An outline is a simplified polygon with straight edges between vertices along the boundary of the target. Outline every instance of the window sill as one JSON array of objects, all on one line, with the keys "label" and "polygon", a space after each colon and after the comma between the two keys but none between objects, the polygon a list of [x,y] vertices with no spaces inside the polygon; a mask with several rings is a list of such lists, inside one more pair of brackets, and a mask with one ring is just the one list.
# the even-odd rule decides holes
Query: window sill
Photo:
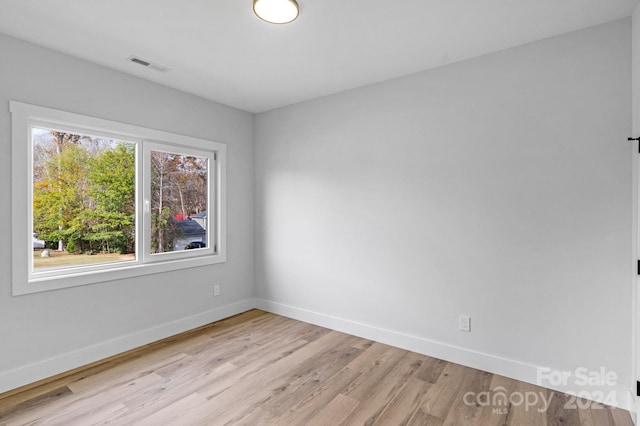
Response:
[{"label": "window sill", "polygon": [[84,272],[72,271],[66,275],[58,275],[54,277],[36,277],[29,280],[18,280],[24,282],[14,282],[12,295],[16,296],[60,289],[120,280],[184,269],[207,266],[225,262],[226,258],[221,254],[204,256],[153,263],[142,264],[133,262],[120,264],[115,268]]}]

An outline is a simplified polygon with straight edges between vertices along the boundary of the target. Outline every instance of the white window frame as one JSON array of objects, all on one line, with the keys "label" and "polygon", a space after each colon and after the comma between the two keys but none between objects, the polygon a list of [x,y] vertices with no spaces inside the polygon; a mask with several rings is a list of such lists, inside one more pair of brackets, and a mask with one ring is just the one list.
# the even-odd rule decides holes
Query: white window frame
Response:
[{"label": "white window frame", "polygon": [[[142,250],[141,254],[143,263],[165,262],[167,260],[193,257],[199,255],[214,255],[217,250],[216,236],[217,226],[207,226],[207,235],[206,248],[201,248],[193,250],[173,251],[151,254],[151,220],[150,203],[152,195],[151,192],[151,185],[145,183],[141,191],[143,199],[143,222],[144,229],[142,237]],[[143,182],[150,182],[150,175],[151,167],[150,163],[151,151],[158,151],[181,155],[191,155],[197,157],[204,157],[208,158],[208,171],[215,170],[215,153],[184,147],[180,147],[173,145],[161,144],[147,141],[142,143],[143,149],[143,156],[142,160],[144,173],[143,178]],[[207,177],[208,183],[207,187],[211,189],[208,199],[207,212],[209,223],[215,225],[216,212],[211,203],[212,199],[215,199],[215,183],[211,179],[213,173],[208,172]]]},{"label": "white window frame", "polygon": [[[11,198],[12,226],[12,292],[14,296],[129,278],[226,262],[226,144],[58,110],[10,100],[10,108],[12,124],[12,194]],[[31,236],[33,232],[33,144],[31,137],[31,127],[53,128],[76,133],[123,140],[136,143],[136,259],[132,261],[92,265],[42,272],[32,272],[33,249]],[[209,158],[207,175],[209,182],[207,243],[205,248],[156,254],[150,254],[150,210],[144,207],[150,202],[150,173],[149,154],[151,149],[187,155],[195,155]]]}]

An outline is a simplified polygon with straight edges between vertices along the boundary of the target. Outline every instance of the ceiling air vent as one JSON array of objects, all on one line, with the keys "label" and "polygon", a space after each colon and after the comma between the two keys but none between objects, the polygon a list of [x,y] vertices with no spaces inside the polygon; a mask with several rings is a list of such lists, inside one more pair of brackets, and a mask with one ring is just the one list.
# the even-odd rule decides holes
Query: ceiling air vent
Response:
[{"label": "ceiling air vent", "polygon": [[170,69],[161,65],[151,62],[147,61],[135,56],[131,56],[126,60],[130,60],[129,61],[148,68],[161,72],[166,72],[170,70]]}]

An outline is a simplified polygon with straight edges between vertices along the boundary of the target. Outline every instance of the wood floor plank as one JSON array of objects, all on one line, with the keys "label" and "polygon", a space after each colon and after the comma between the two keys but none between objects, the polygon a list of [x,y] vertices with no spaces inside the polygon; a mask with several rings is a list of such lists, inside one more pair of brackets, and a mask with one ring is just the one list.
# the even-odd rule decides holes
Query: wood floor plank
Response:
[{"label": "wood floor plank", "polygon": [[425,413],[422,409],[417,409],[412,415],[412,416],[406,426],[442,426],[444,420]]},{"label": "wood floor plank", "polygon": [[254,309],[216,322],[203,327],[202,328],[202,333],[210,337],[214,337],[219,335],[233,333],[237,330],[244,328],[251,327],[267,322],[272,323],[273,319],[267,312]]},{"label": "wood floor plank", "polygon": [[260,317],[246,324],[236,324],[231,331],[219,330],[212,332],[208,329],[205,335],[210,338],[204,340],[198,345],[191,345],[185,352],[190,355],[195,355],[201,352],[207,352],[213,347],[220,351],[224,348],[239,349],[247,345],[258,345],[263,341],[273,335],[278,330],[298,326],[298,324],[289,323],[278,318],[274,322],[269,322],[269,317]]},{"label": "wood floor plank", "polygon": [[433,384],[424,381],[413,377],[410,377],[402,389],[385,408],[380,416],[375,423],[381,425],[402,425],[409,424],[416,413],[421,412],[421,404],[424,397]]},{"label": "wood floor plank", "polygon": [[334,332],[315,342],[302,344],[297,351],[284,351],[289,353],[284,363],[282,356],[276,356],[268,363],[261,362],[259,366],[254,366],[248,371],[244,371],[221,378],[221,380],[203,387],[197,392],[205,399],[200,405],[191,409],[188,416],[183,418],[195,422],[214,424],[223,424],[235,417],[245,417],[247,411],[255,409],[263,399],[268,398],[271,393],[286,385],[286,381],[281,377],[288,372],[292,366],[304,361],[318,351],[334,345],[341,339],[349,338],[349,336]]},{"label": "wood floor plank", "polygon": [[[546,389],[523,382],[517,382],[515,388],[511,389],[510,398],[511,403],[509,406],[507,420],[507,424],[511,426],[545,426],[549,425],[546,413],[551,400],[555,397],[555,393]],[[535,394],[536,396],[532,403],[526,404],[528,394],[532,399]]]},{"label": "wood floor plank", "polygon": [[377,383],[373,383],[365,381],[370,386],[368,390],[356,388],[345,394],[357,400],[361,403],[358,409],[345,420],[346,424],[375,424],[387,408],[395,399],[406,385],[408,381],[422,364],[419,356],[405,351],[401,351],[401,357],[383,377],[378,376],[380,370],[376,371],[370,370],[373,374],[373,377],[378,377]]},{"label": "wood floor plank", "polygon": [[598,426],[602,424],[616,424],[612,412],[606,406],[599,404],[593,403],[590,407],[590,409],[583,409],[578,412],[580,420],[580,424],[584,426]]},{"label": "wood floor plank", "polygon": [[97,413],[108,413],[112,416],[121,411],[126,411],[126,408],[119,399],[134,394],[155,383],[161,382],[162,378],[154,374],[149,374],[116,387],[111,388],[102,393],[93,393],[89,395],[82,394],[76,395],[72,394],[58,400],[54,403],[32,410],[26,411],[8,421],[8,425],[22,425],[32,423],[44,423],[59,424],[70,423],[74,419],[86,417],[95,417]]},{"label": "wood floor plank", "polygon": [[[476,418],[476,424],[485,426],[502,426],[508,424],[508,420],[510,405],[509,399],[519,384],[515,380],[498,375],[492,375],[489,392],[485,399],[481,396],[475,395],[477,403],[481,405],[479,412]],[[467,397],[466,401],[472,401],[474,398]]]},{"label": "wood floor plank", "polygon": [[[306,344],[310,343],[320,337],[320,335],[308,335],[308,325],[300,322],[294,322],[294,323],[273,329],[262,339],[255,345],[245,345],[242,351],[233,357],[232,364],[242,367],[262,358],[267,354],[272,352],[279,353],[283,356],[287,356],[297,349]],[[286,353],[281,349],[286,346],[290,352]],[[311,340],[302,337],[311,337]]]},{"label": "wood floor plank", "polygon": [[[446,426],[467,425],[482,425],[480,421],[484,416],[489,406],[482,405],[482,400],[478,400],[479,397],[489,394],[490,386],[493,374],[477,370],[472,370],[462,383],[456,396],[451,406],[443,424]],[[469,403],[470,399],[464,397],[471,395],[476,397],[471,399],[471,401],[476,400],[475,404]]]},{"label": "wood floor plank", "polygon": [[381,384],[394,368],[397,368],[400,361],[408,355],[403,351],[398,351],[391,347],[385,345],[381,348],[385,350],[380,353],[372,365],[366,370],[364,374],[352,382],[342,393],[362,402],[368,400],[372,394],[378,391],[377,387]]},{"label": "wood floor plank", "polygon": [[67,386],[71,391],[77,394],[81,394],[89,392],[93,394],[98,393],[105,389],[117,387],[138,377],[143,377],[164,367],[181,361],[187,358],[186,354],[179,353],[172,355],[162,355],[154,354],[148,358],[142,358],[133,360],[129,363],[121,364],[112,368],[69,384]]},{"label": "wood floor plank", "polygon": [[304,400],[306,395],[315,393],[329,380],[360,354],[364,350],[353,347],[353,339],[349,337],[327,351],[310,358],[299,364],[281,378],[287,383],[284,390],[274,395],[264,406],[275,416],[279,416],[286,412],[289,407],[298,405]]},{"label": "wood floor plank", "polygon": [[455,405],[461,386],[466,383],[469,376],[474,370],[457,364],[448,363],[437,380],[429,390],[423,401],[421,409],[425,413],[437,418],[445,420],[451,407]]},{"label": "wood floor plank", "polygon": [[134,424],[145,419],[154,413],[171,405],[192,394],[196,393],[199,389],[216,381],[221,377],[237,369],[233,364],[226,363],[209,372],[205,375],[201,376],[196,379],[183,382],[168,379],[164,382],[152,387],[150,387],[135,395],[122,399],[122,403],[130,410],[123,416],[118,416],[114,420],[120,421],[124,424]]},{"label": "wood floor plank", "polygon": [[[545,426],[549,425],[632,426],[631,416],[626,411],[596,404],[586,404],[571,408],[571,396],[532,385],[257,310],[253,310],[134,350],[21,389],[0,395],[0,426],[29,425],[208,425],[384,425]],[[518,401],[518,395],[538,398],[526,404]]]},{"label": "wood floor plank", "polygon": [[[369,342],[372,343],[366,346],[370,349],[364,351],[354,359],[349,362],[345,367],[323,383],[315,390],[306,394],[303,399],[296,404],[290,407],[288,411],[273,419],[275,424],[297,425],[306,423],[319,416],[321,411],[326,412],[325,407],[331,403],[356,380],[378,365],[379,360],[390,350],[389,346],[378,343]],[[365,348],[361,346],[355,346],[363,349]]]},{"label": "wood floor plank", "polygon": [[432,384],[436,383],[442,372],[447,364],[447,362],[442,360],[430,357],[425,357],[425,361],[416,373],[416,378]]},{"label": "wood floor plank", "polygon": [[5,426],[1,419],[13,415],[24,412],[31,412],[39,409],[43,407],[47,411],[56,401],[72,394],[71,390],[66,386],[62,387],[46,394],[38,395],[32,399],[28,399],[16,405],[10,405],[5,402],[6,406],[5,409],[1,410],[0,419],[0,426]]},{"label": "wood floor plank", "polygon": [[256,359],[250,363],[243,365],[231,374],[223,376],[219,380],[204,387],[199,391],[208,398],[214,398],[216,395],[221,394],[232,387],[240,383],[259,383],[261,387],[263,381],[269,383],[269,379],[263,378],[269,375],[263,373],[266,368],[272,368],[273,365],[285,366],[283,371],[286,371],[286,364],[281,364],[280,361],[286,358],[290,363],[296,360],[289,357],[296,353],[301,354],[300,350],[302,350],[310,344],[304,341],[298,341],[288,342],[284,341],[278,346],[278,350],[274,350],[264,353],[262,357]]},{"label": "wood floor plank", "polygon": [[627,411],[620,409],[612,407],[607,407],[611,413],[615,425],[620,426],[633,426],[633,422],[630,415]]},{"label": "wood floor plank", "polygon": [[307,421],[303,423],[281,423],[284,424],[304,424],[307,426],[332,426],[344,424],[349,415],[357,409],[360,403],[354,399],[338,393],[334,398]]},{"label": "wood floor plank", "polygon": [[548,408],[546,412],[547,424],[551,425],[562,424],[560,425],[573,426],[580,425],[580,419],[577,407],[568,409],[566,408],[568,403],[569,403],[576,398],[559,392],[554,392]]},{"label": "wood floor plank", "polygon": [[[204,416],[205,421],[225,423],[230,422],[236,418],[240,419],[245,417],[257,407],[270,403],[274,407],[282,400],[282,394],[294,399],[298,397],[287,390],[291,387],[295,389],[302,387],[313,387],[315,369],[311,366],[319,367],[323,358],[333,360],[332,353],[343,354],[335,349],[353,341],[353,337],[339,332],[331,332],[319,339],[301,348],[287,357],[275,363],[264,368],[248,380],[237,382],[231,387],[211,398],[214,403],[208,404],[208,408],[214,411]],[[233,407],[233,403],[240,403],[244,409],[240,410]],[[263,386],[255,386],[258,382]]]},{"label": "wood floor plank", "polygon": [[180,399],[157,411],[145,418],[136,422],[137,425],[144,426],[173,425],[191,425],[200,424],[200,415],[198,410],[207,402],[206,398],[197,393],[192,393]]},{"label": "wood floor plank", "polygon": [[[294,412],[302,414],[300,408],[304,403],[309,401],[309,395],[314,395],[313,400],[315,407],[319,403],[316,399],[326,389],[329,382],[335,390],[335,378],[340,376],[345,370],[346,366],[359,357],[363,350],[353,346],[354,338],[347,338],[326,352],[320,353],[315,357],[310,358],[294,367],[280,378],[285,385],[274,390],[260,405],[268,417],[258,418],[252,413],[242,418],[246,421],[253,422],[263,421],[277,423],[276,419],[284,424],[301,424],[302,419],[293,420],[284,418],[293,408]],[[230,423],[235,423],[241,419],[235,417]],[[334,397],[338,394],[333,390]]]}]

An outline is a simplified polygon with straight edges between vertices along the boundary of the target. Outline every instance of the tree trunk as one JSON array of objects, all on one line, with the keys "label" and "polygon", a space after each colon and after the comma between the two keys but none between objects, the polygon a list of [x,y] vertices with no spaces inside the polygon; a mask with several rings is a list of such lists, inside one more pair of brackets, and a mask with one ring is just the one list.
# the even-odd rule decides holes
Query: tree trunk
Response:
[{"label": "tree trunk", "polygon": [[[56,134],[56,146],[57,162],[58,174],[57,178],[58,184],[58,192],[62,192],[61,183],[60,183],[62,171],[61,158],[60,160],[61,153],[61,149],[63,141],[63,137],[62,134]],[[62,209],[60,206],[59,211],[59,217],[60,215],[58,229],[60,232],[63,228],[62,223]],[[57,251],[64,252],[64,242],[60,239],[58,242],[58,246]]]},{"label": "tree trunk", "polygon": [[160,173],[159,189],[158,220],[158,253],[164,252],[163,243],[163,227],[161,224],[162,219],[163,199],[163,181],[164,169]]}]

